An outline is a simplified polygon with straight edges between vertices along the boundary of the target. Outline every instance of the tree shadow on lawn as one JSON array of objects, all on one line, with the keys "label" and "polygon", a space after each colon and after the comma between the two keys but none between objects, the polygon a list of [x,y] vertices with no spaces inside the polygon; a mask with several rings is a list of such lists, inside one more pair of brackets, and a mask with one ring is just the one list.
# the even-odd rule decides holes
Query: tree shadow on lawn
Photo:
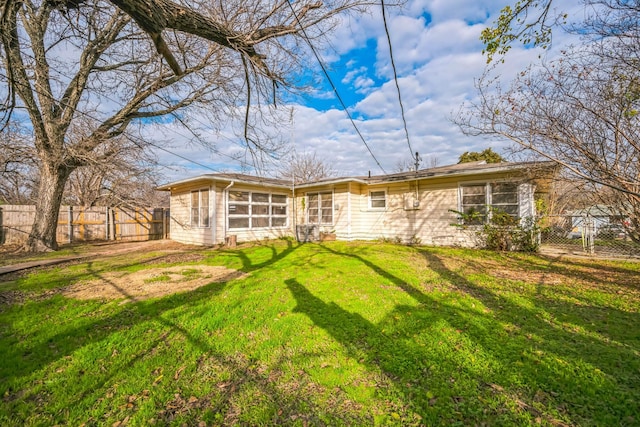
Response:
[{"label": "tree shadow on lawn", "polygon": [[527,256],[525,259],[520,261],[528,269],[560,274],[582,280],[591,281],[601,281],[605,284],[612,284],[635,292],[640,291],[640,280],[636,280],[640,273],[640,260],[619,260],[618,262],[627,262],[633,265],[628,267],[617,265],[608,265],[600,261],[596,266],[587,260],[582,260],[577,258],[557,257],[553,257],[546,255],[539,255],[537,256]]},{"label": "tree shadow on lawn", "polygon": [[[105,340],[114,333],[125,331],[136,324],[160,319],[164,313],[178,308],[189,303],[198,303],[219,293],[226,287],[226,282],[214,283],[193,291],[173,295],[152,301],[135,302],[136,298],[128,293],[127,290],[107,278],[100,271],[92,270],[90,261],[88,269],[90,273],[81,275],[82,278],[89,277],[93,280],[102,280],[120,292],[125,301],[132,301],[126,304],[120,304],[110,315],[94,321],[95,311],[83,311],[82,306],[93,308],[102,303],[96,300],[79,301],[60,296],[34,301],[12,307],[3,314],[10,322],[19,321],[23,318],[36,318],[44,316],[43,325],[50,321],[53,306],[57,306],[60,313],[75,309],[79,312],[70,319],[68,328],[59,324],[51,325],[55,330],[55,334],[49,335],[50,330],[41,329],[41,336],[20,337],[16,345],[4,345],[0,347],[0,359],[6,361],[6,372],[2,372],[2,378],[7,381],[25,376],[71,354],[78,349]],[[17,335],[9,323],[2,335],[6,337]],[[31,359],[23,364],[22,359]],[[79,325],[77,319],[84,319]],[[21,345],[24,341],[31,345]]]},{"label": "tree shadow on lawn", "polygon": [[[479,301],[491,311],[497,332],[506,332],[504,347],[496,346],[494,341],[480,339],[497,357],[511,359],[512,367],[519,369],[517,374],[528,387],[535,387],[558,396],[555,400],[566,408],[569,413],[574,412],[588,421],[588,413],[581,412],[590,406],[610,415],[609,422],[623,423],[630,422],[625,417],[638,413],[637,373],[640,368],[638,357],[640,336],[634,326],[640,322],[640,314],[597,305],[587,299],[577,303],[540,294],[545,283],[537,283],[538,293],[520,305],[515,299],[506,297],[468,279],[448,268],[438,256],[428,251],[421,251],[431,268],[455,288]],[[464,329],[469,323],[461,322],[463,315],[448,318],[453,323]],[[514,357],[517,348],[523,349],[521,361]],[[607,328],[606,323],[610,323],[618,328]],[[564,270],[568,275],[572,270]]]},{"label": "tree shadow on lawn", "polygon": [[[134,266],[151,265],[176,255],[173,253],[155,255],[148,258],[142,258],[148,255],[149,254],[139,255],[141,259],[134,262],[130,259],[131,255],[114,255],[109,257],[110,261],[104,261],[84,258],[78,259],[71,259],[58,264],[27,269],[5,274],[0,277],[0,294],[8,290],[12,291],[19,287],[19,291],[34,292],[51,289],[59,288],[73,282],[80,280],[102,279],[98,272],[102,271],[111,270],[111,264],[116,257],[121,257],[131,262],[124,265],[118,265],[116,270],[125,270]],[[46,281],[31,282],[29,276],[41,274],[49,275]],[[70,273],[71,270],[84,264],[88,265],[89,272],[79,271],[76,273]],[[94,264],[103,264],[102,268],[98,269],[93,269]],[[97,258],[102,255],[92,255],[91,258]],[[0,314],[3,308],[0,305]],[[192,249],[189,253],[194,253]]]},{"label": "tree shadow on lawn", "polygon": [[[128,293],[126,289],[109,279],[102,273],[114,271],[106,267],[98,269],[94,269],[94,261],[88,261],[86,270],[78,274],[65,275],[55,282],[58,286],[71,283],[77,280],[102,280],[118,291],[124,299],[132,302],[99,321],[92,321],[92,313],[79,314],[87,320],[81,324],[65,328],[58,326],[54,335],[48,336],[45,330],[41,342],[25,348],[18,346],[1,346],[0,351],[0,360],[11,360],[32,355],[38,358],[39,364],[31,365],[31,369],[39,369],[55,360],[66,356],[53,348],[64,348],[68,354],[80,347],[102,340],[114,332],[123,330],[136,322],[158,319],[164,312],[173,310],[189,303],[197,303],[220,293],[227,282],[212,284],[195,291],[178,294],[150,302],[134,303],[137,299]],[[1,312],[16,311],[15,317],[37,317],[43,313],[50,312],[52,303],[59,303],[61,311],[67,310],[69,299],[60,297],[55,301],[48,297],[38,301],[30,301],[17,307],[5,307]],[[269,266],[287,256],[298,247],[288,242],[287,248],[280,252],[272,245],[272,257],[258,264],[252,264],[250,259],[241,251],[230,251],[242,260],[244,272],[248,272]],[[22,376],[26,373],[14,370],[22,364],[19,363],[10,370],[14,373],[4,378],[9,379]],[[116,266],[119,271],[139,265],[139,262]],[[3,336],[13,335],[9,324]],[[36,337],[23,337],[30,341],[37,341]],[[122,315],[126,311],[129,315]]]},{"label": "tree shadow on lawn", "polygon": [[[597,266],[570,263],[557,259],[548,259],[543,266],[529,255],[525,259],[504,257],[502,261],[504,268],[522,273],[518,276],[505,280],[485,265],[473,260],[465,260],[465,270],[489,277],[496,284],[492,287],[497,291],[490,291],[489,288],[477,285],[445,265],[435,253],[422,251],[432,270],[466,292],[484,302],[493,302],[493,307],[506,307],[505,313],[521,310],[523,306],[511,303],[508,307],[503,304],[496,305],[498,300],[504,303],[505,297],[500,295],[500,289],[512,295],[518,295],[517,287],[522,283],[526,287],[533,284],[536,288],[535,294],[527,295],[526,291],[521,296],[529,299],[536,307],[528,313],[544,320],[547,328],[567,328],[559,323],[564,322],[572,323],[576,327],[595,334],[605,334],[600,339],[608,344],[608,348],[613,349],[617,346],[629,346],[634,343],[637,345],[640,337],[635,327],[640,319],[640,314],[636,311],[627,311],[617,308],[614,299],[633,307],[632,301],[639,298],[633,295],[627,297],[626,291],[635,278],[633,270],[616,270],[622,275],[623,283],[605,274],[592,274],[600,271]],[[575,269],[580,266],[596,271],[588,272]],[[558,283],[558,275],[569,280]],[[576,330],[565,330],[570,334],[580,333]],[[532,270],[541,274],[535,275],[528,274]]]},{"label": "tree shadow on lawn", "polygon": [[[241,271],[248,273],[268,267],[292,254],[292,253],[303,245],[299,243],[295,244],[291,240],[286,240],[286,247],[279,252],[278,250],[281,245],[273,244],[264,245],[264,244],[257,245],[268,250],[269,252],[269,256],[260,255],[263,260],[257,262],[253,260],[246,254],[244,249],[226,250],[220,250],[219,253],[229,255],[232,257],[237,257],[240,261],[242,265]],[[255,253],[255,248],[251,248]]]},{"label": "tree shadow on lawn", "polygon": [[[155,394],[154,373],[145,371],[150,359],[172,341],[174,346],[184,341],[183,348],[172,365],[163,367],[169,380],[175,368],[174,381],[167,385],[170,390],[154,398],[157,417],[161,422],[170,423],[180,419],[220,423],[219,414],[223,414],[224,421],[233,424],[239,422],[284,424],[298,422],[317,425],[330,424],[360,425],[370,423],[370,418],[340,401],[340,393],[331,392],[327,406],[317,400],[317,386],[307,377],[299,374],[290,390],[277,384],[278,375],[291,363],[283,354],[266,368],[241,352],[241,347],[233,354],[216,350],[214,331],[205,327],[189,329],[192,319],[205,319],[213,309],[209,302],[225,289],[227,283],[214,283],[199,289],[155,300],[142,301],[109,307],[112,312],[97,320],[99,302],[75,302],[60,296],[13,307],[1,316],[8,321],[1,331],[0,360],[4,361],[0,371],[1,385],[0,420],[9,414],[40,413],[37,423],[99,422],[106,421],[110,415],[120,419],[135,415],[135,407],[128,409],[127,395],[116,395],[113,402],[102,403],[107,414],[103,420],[90,418],[90,414],[105,398],[109,390],[129,372],[135,377],[147,378],[149,382],[133,393],[140,397],[149,392]],[[218,371],[212,375],[220,383],[210,391],[194,400],[189,394],[179,395],[181,390],[189,389],[212,369],[225,371],[227,375],[223,380]],[[23,336],[10,324],[25,317],[43,318],[43,330],[35,336]],[[290,254],[296,248],[289,244],[285,251],[279,252],[273,247],[272,258],[255,265],[243,254],[238,254],[248,271],[268,266]],[[83,357],[77,351],[97,344],[102,346],[91,363],[74,363],[74,359]],[[243,419],[242,402],[248,402],[247,409],[253,405],[264,405],[263,418]],[[64,402],[65,407],[84,408],[82,412],[88,419],[66,420],[64,410],[55,410]],[[72,317],[67,318],[68,326],[59,325],[49,314],[52,310],[61,311],[74,310]],[[76,374],[83,377],[81,382],[67,376],[59,378],[57,370],[82,369]],[[50,389],[46,382],[69,383],[64,393]],[[126,336],[128,330],[144,324],[140,336]],[[194,369],[190,377],[181,373],[180,363]],[[92,277],[108,281],[100,271],[91,270]],[[128,341],[133,339],[136,345],[126,349],[127,344],[118,345],[121,340]],[[120,286],[120,291],[125,299],[133,298]],[[19,422],[17,418],[8,418],[13,422]],[[189,356],[182,351],[188,347]]]},{"label": "tree shadow on lawn", "polygon": [[[349,312],[332,302],[325,302],[311,293],[312,283],[306,287],[293,278],[285,280],[297,303],[295,311],[307,315],[315,324],[328,332],[353,357],[364,357],[361,362],[373,370],[381,369],[392,379],[397,391],[422,418],[438,424],[453,422],[528,422],[540,418],[549,423],[562,423],[558,417],[571,423],[588,421],[594,412],[603,411],[605,421],[627,422],[625,417],[634,415],[636,407],[628,405],[637,396],[632,383],[638,369],[623,364],[636,359],[634,344],[613,345],[605,340],[557,327],[541,317],[537,310],[516,304],[470,281],[447,268],[437,256],[426,251],[420,252],[431,268],[446,282],[463,294],[482,303],[488,310],[474,309],[472,300],[460,305],[460,298],[434,297],[361,256],[324,247],[335,255],[352,257],[394,284],[416,300],[418,306],[398,306],[378,324],[373,324],[359,314]],[[619,316],[629,321],[637,320],[637,314],[620,312]],[[543,309],[553,312],[565,309],[560,303]],[[620,376],[620,369],[629,371]]]}]

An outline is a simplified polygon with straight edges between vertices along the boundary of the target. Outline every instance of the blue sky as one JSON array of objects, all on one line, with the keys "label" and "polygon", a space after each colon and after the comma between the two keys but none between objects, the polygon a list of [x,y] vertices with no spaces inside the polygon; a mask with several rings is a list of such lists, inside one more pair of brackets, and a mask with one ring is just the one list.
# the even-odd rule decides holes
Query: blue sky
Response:
[{"label": "blue sky", "polygon": [[[507,2],[487,0],[408,0],[403,8],[387,8],[387,18],[411,144],[424,160],[422,166],[453,164],[464,151],[480,151],[489,147],[501,153],[507,145],[507,141],[465,136],[450,119],[464,102],[473,102],[477,96],[473,81],[483,73],[486,63],[479,37],[483,28],[492,24]],[[345,17],[332,35],[331,48],[320,52],[332,79],[366,141],[384,170],[389,173],[396,171],[399,163],[409,160],[410,154],[403,127],[380,8],[366,15]],[[283,137],[288,141],[287,152],[312,153],[332,165],[339,175],[365,175],[369,171],[377,175],[382,172],[354,130],[314,59],[310,58],[310,73],[314,73],[321,84],[310,93],[282,107],[283,111],[293,111],[293,130]],[[228,158],[241,150],[231,132],[215,134],[217,153],[212,153],[193,145],[185,145],[179,133],[172,136],[173,149],[185,157],[194,159],[216,171],[239,171],[243,165]],[[542,51],[515,46],[497,70],[505,84],[519,71],[537,60]],[[169,179],[213,171],[161,154],[161,161],[177,166],[167,171]],[[568,37],[558,32],[548,56],[569,42]],[[554,2],[558,10],[569,11],[580,6],[571,1]],[[267,172],[274,174],[280,164],[275,159]],[[170,135],[170,130],[164,128],[163,135]]]}]

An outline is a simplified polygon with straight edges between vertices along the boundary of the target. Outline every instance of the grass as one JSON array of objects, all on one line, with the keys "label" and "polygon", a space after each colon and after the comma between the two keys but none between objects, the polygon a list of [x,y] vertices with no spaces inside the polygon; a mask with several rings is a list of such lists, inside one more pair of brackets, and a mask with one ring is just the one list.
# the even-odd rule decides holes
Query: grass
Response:
[{"label": "grass", "polygon": [[[0,285],[1,292],[23,292],[30,297],[23,303],[0,305],[0,425],[222,425],[640,425],[640,304],[639,263],[589,260],[556,260],[538,256],[480,251],[337,242],[306,244],[279,241],[231,250],[209,250],[201,263],[224,266],[250,273],[244,278],[158,299],[133,302],[68,299],[52,291],[80,280],[97,279],[109,271],[131,272],[160,266],[144,262],[149,253],[44,269]],[[193,263],[183,263],[187,276]]]}]

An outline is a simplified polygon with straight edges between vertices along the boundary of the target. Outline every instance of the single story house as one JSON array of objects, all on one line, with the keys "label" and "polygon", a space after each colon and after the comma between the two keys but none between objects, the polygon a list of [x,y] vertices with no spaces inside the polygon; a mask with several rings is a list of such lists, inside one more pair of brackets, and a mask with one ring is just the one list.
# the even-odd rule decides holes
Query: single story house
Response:
[{"label": "single story house", "polygon": [[551,162],[521,162],[488,164],[481,161],[385,175],[331,178],[296,184],[285,180],[230,173],[218,173],[206,174],[165,184],[158,190],[170,191],[171,239],[182,243],[209,245],[293,236],[301,240],[314,240],[324,236],[341,240],[373,240],[384,238],[433,245],[473,246],[468,234],[452,224],[459,220],[455,211],[463,212],[476,211],[485,216],[490,214],[488,207],[496,208],[522,219],[535,215],[534,196],[541,176],[550,176],[556,169]]}]

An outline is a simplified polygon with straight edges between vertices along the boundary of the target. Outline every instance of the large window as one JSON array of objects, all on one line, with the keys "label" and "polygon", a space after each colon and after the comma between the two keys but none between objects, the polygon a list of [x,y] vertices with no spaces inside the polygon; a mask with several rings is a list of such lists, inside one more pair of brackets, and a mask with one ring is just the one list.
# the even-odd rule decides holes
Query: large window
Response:
[{"label": "large window", "polygon": [[209,189],[202,189],[191,192],[191,225],[195,227],[209,227]]},{"label": "large window", "polygon": [[323,192],[321,193],[307,193],[307,224],[329,225],[333,224],[333,192]]},{"label": "large window", "polygon": [[369,194],[370,208],[375,209],[382,209],[386,208],[386,193],[383,189],[382,191],[371,191]]},{"label": "large window", "polygon": [[519,214],[518,184],[510,183],[496,183],[491,185],[491,205],[493,209],[503,212],[513,217],[518,218]]},{"label": "large window", "polygon": [[228,223],[229,229],[244,229],[279,227],[285,227],[287,224],[287,199],[286,195],[244,191],[230,191],[228,194]]},{"label": "large window", "polygon": [[460,192],[461,196],[460,207],[462,212],[471,216],[466,222],[480,224],[486,222],[492,210],[503,212],[517,219],[519,215],[518,185],[514,183],[488,183],[482,184],[465,185],[461,187]]}]

